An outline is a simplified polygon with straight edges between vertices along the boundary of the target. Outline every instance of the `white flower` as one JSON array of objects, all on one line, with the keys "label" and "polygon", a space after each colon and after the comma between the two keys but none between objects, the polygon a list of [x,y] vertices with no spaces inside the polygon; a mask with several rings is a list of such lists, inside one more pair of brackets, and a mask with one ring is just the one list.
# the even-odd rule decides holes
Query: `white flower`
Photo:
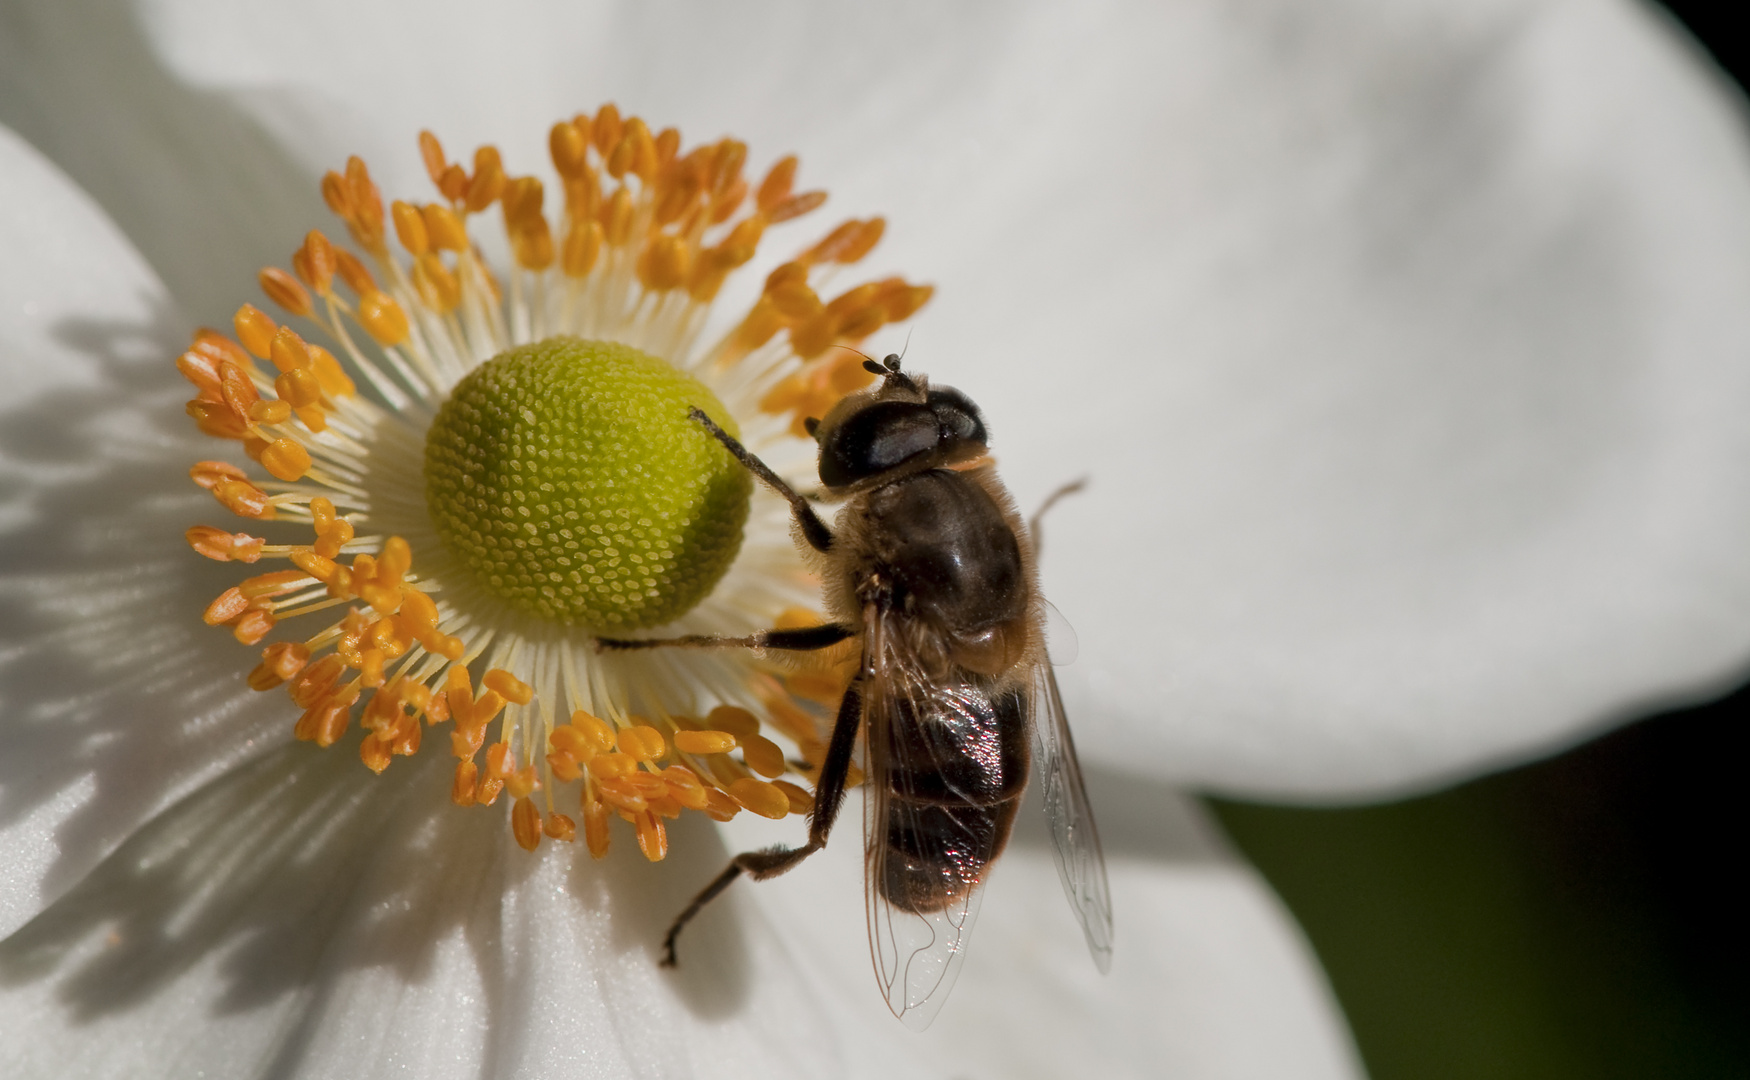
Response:
[{"label": "white flower", "polygon": [[[1353,1075],[1354,1057],[1304,947],[1257,879],[1211,839],[1169,781],[1260,795],[1360,796],[1410,788],[1562,744],[1656,697],[1697,692],[1734,671],[1750,645],[1745,400],[1750,394],[1750,175],[1737,113],[1650,14],[1623,3],[1390,3],[787,10],[645,5],[469,11],[457,5],[303,6],[294,14],[172,0],[127,11],[93,3],[13,4],[0,20],[0,232],[0,732],[0,932],[1,1030],[5,1075],[1068,1075]],[[210,505],[181,475],[210,449],[184,434],[183,389],[167,365],[195,322],[224,323],[260,265],[279,264],[322,217],[313,179],[362,150],[390,198],[424,191],[410,140],[428,126],[455,148],[496,141],[517,169],[542,168],[548,122],[608,98],[696,133],[736,132],[766,161],[795,149],[845,213],[887,212],[892,227],[876,258],[940,284],[907,361],[973,393],[990,416],[1002,469],[1026,506],[1080,473],[1093,485],[1050,518],[1044,583],[1080,634],[1080,659],[1060,673],[1103,818],[1120,927],[1113,977],[1095,975],[1060,899],[1044,842],[1024,834],[996,873],[956,999],[922,1039],[891,1023],[865,976],[855,845],[841,842],[788,878],[739,890],[692,929],[696,958],[673,981],[652,963],[662,925],[733,849],[793,839],[795,823],[682,826],[667,864],[522,853],[491,814],[448,808],[447,760],[426,753],[373,779],[348,758],[289,744],[284,706],[240,691],[234,656],[197,617],[233,578],[189,557],[180,532]]]}]

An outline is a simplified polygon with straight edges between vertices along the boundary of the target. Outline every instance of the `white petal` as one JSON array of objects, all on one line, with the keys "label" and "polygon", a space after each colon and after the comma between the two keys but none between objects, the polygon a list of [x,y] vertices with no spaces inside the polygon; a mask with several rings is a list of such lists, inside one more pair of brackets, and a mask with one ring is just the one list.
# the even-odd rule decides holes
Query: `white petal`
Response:
[{"label": "white petal", "polygon": [[[1311,952],[1266,886],[1215,839],[1194,804],[1160,787],[1097,773],[1094,778],[1110,869],[1117,931],[1112,972],[1099,975],[1064,898],[1036,804],[1023,806],[1014,842],[993,872],[960,977],[944,1010],[921,1036],[906,1030],[888,1015],[872,976],[861,901],[861,846],[853,832],[787,876],[750,888],[826,987],[842,1030],[866,1033],[850,1053],[853,1075],[873,1080],[906,1072],[889,1048],[901,1047],[930,1061],[929,1075],[1047,1078],[1081,1075],[1121,1077],[1356,1077],[1363,1075],[1339,1014]],[[771,843],[774,837],[736,823],[730,833],[745,843]],[[683,947],[705,936],[701,925]]]},{"label": "white petal", "polygon": [[181,536],[190,523],[231,517],[186,479],[189,464],[224,449],[193,434],[181,404],[187,394],[169,361],[189,331],[149,269],[90,201],[11,132],[0,131],[0,373],[0,714],[5,743],[0,772],[0,936],[18,925],[83,874],[144,820],[198,784],[254,752],[264,711],[244,701],[240,674],[249,656],[223,632],[200,625],[200,611],[237,576],[192,556]]},{"label": "white petal", "polygon": [[[1082,662],[1064,677],[1089,757],[1253,794],[1379,793],[1452,776],[1567,741],[1659,698],[1701,692],[1738,670],[1750,645],[1744,489],[1749,193],[1736,106],[1655,15],[1629,3],[1203,4],[902,11],[866,25],[858,12],[651,7],[556,12],[540,34],[514,20],[376,14],[353,35],[331,35],[339,17],[267,27],[231,6],[183,1],[152,7],[151,42],[180,80],[223,91],[315,167],[365,140],[387,176],[418,183],[405,132],[430,122],[460,149],[492,137],[532,167],[546,118],[606,96],[699,130],[751,133],[757,155],[798,146],[850,209],[885,205],[895,221],[886,257],[945,286],[915,335],[914,363],[973,392],[989,408],[1005,467],[1025,500],[1084,472],[1094,487],[1053,519],[1048,585],[1082,636]],[[409,77],[419,62],[495,79]]]},{"label": "white petal", "polygon": [[739,902],[726,905],[680,980],[655,966],[662,923],[686,902],[692,867],[715,869],[727,856],[702,821],[681,830],[688,852],[667,866],[651,867],[630,850],[597,864],[571,846],[531,856],[511,844],[501,811],[463,812],[448,804],[446,755],[431,753],[377,778],[363,770],[353,753],[292,745],[220,779],[155,819],[63,899],[0,946],[0,1059],[8,1075],[345,1077],[815,1077],[834,1070],[835,1035],[770,927]]}]

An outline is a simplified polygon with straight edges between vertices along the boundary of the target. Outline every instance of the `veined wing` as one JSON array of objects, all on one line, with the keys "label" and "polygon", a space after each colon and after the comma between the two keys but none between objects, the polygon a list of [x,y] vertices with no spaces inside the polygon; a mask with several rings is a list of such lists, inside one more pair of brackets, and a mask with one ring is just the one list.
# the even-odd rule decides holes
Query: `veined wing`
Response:
[{"label": "veined wing", "polygon": [[[982,798],[977,769],[981,747],[987,753],[998,735],[998,718],[989,698],[974,686],[931,683],[896,633],[887,614],[871,610],[865,621],[871,676],[866,685],[863,722],[868,779],[865,801],[865,892],[870,944],[875,975],[892,1012],[914,1030],[926,1027],[941,1008],[959,972],[989,865],[1006,839],[1013,816],[1013,801]],[[1024,740],[1017,769],[1024,774]]]},{"label": "veined wing", "polygon": [[1103,974],[1110,971],[1113,923],[1109,886],[1099,838],[1053,670],[1049,663],[1040,662],[1035,670],[1032,693],[1032,724],[1038,780],[1051,833],[1058,870],[1067,897],[1083,929],[1094,963]]}]

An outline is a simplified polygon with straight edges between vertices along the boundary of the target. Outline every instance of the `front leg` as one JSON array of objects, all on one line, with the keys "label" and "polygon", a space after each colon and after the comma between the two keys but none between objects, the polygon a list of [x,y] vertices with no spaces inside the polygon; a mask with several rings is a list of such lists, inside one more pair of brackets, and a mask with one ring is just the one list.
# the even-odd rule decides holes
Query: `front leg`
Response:
[{"label": "front leg", "polygon": [[807,542],[818,551],[825,552],[831,548],[833,535],[806,499],[792,489],[762,461],[726,432],[701,410],[693,406],[690,410],[691,418],[703,425],[742,465],[789,502],[796,520]]},{"label": "front leg", "polygon": [[812,627],[766,630],[743,636],[711,635],[685,635],[671,638],[651,639],[625,639],[595,638],[596,652],[641,650],[662,647],[739,647],[755,649],[775,649],[789,651],[812,651],[827,648],[854,636],[855,631],[841,624],[831,623]]},{"label": "front leg", "polygon": [[809,816],[809,841],[799,848],[776,847],[742,853],[734,857],[724,871],[705,888],[673,922],[664,940],[661,966],[673,968],[677,964],[675,948],[679,933],[705,906],[744,873],[757,880],[765,880],[787,872],[808,856],[824,847],[843,802],[856,738],[861,720],[860,679],[851,683],[842,698],[832,735],[816,786],[813,808]]}]

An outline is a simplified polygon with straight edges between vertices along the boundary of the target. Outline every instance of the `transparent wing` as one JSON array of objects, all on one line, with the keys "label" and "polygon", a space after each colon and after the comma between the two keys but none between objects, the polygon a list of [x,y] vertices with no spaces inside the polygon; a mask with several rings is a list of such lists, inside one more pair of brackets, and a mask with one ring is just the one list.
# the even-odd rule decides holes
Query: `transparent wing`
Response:
[{"label": "transparent wing", "polygon": [[865,619],[872,674],[865,699],[863,727],[868,778],[865,800],[865,893],[869,938],[875,975],[891,1011],[911,1028],[921,1030],[936,1016],[958,975],[971,928],[981,900],[986,870],[1006,839],[1012,815],[999,819],[988,806],[966,802],[954,779],[968,757],[962,736],[990,725],[994,713],[976,689],[930,683],[879,612]]},{"label": "transparent wing", "polygon": [[1049,663],[1039,663],[1034,674],[1032,720],[1036,767],[1060,877],[1067,897],[1083,929],[1094,963],[1103,974],[1110,970],[1113,927],[1110,893],[1101,846],[1054,674]]}]

